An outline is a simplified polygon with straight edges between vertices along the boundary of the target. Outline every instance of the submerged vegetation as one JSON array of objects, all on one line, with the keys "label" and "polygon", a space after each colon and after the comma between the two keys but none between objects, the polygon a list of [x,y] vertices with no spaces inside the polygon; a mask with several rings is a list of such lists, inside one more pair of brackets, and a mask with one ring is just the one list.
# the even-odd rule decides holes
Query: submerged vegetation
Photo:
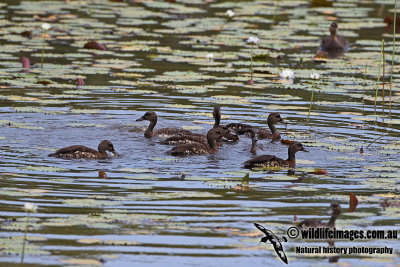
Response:
[{"label": "submerged vegetation", "polygon": [[[21,1],[4,0],[0,5],[0,108],[2,116],[0,120],[0,197],[0,264],[63,265],[89,266],[107,264],[111,266],[131,264],[178,265],[219,265],[274,264],[278,261],[270,244],[258,244],[261,234],[252,224],[257,221],[281,237],[299,218],[307,220],[318,219],[331,203],[340,203],[342,210],[335,226],[340,229],[398,229],[400,164],[399,57],[396,53],[397,1],[336,1],[324,0],[302,1],[188,1]],[[308,265],[338,261],[344,265],[400,265],[398,253],[384,256],[357,254],[343,256],[295,254],[295,246],[317,244],[294,238],[284,245],[290,263]],[[167,155],[172,147],[161,144],[171,128],[178,129],[179,137],[192,135],[190,139],[207,141],[206,132],[216,132],[207,145],[182,146],[176,154],[206,154],[181,157]],[[341,241],[339,245],[372,247],[381,246],[375,239],[350,242]],[[385,69],[385,59],[391,55],[390,80]],[[389,80],[389,109],[385,108],[385,89]],[[251,130],[242,131],[226,125],[248,125]],[[263,163],[249,171],[242,166],[252,167],[260,155]],[[399,249],[398,242],[385,240],[385,246]],[[269,121],[270,114],[279,114],[279,124]],[[310,153],[299,153],[294,169],[294,152],[306,150]],[[100,140],[109,140],[107,149],[99,145]],[[106,151],[114,152],[119,157],[109,157]],[[149,118],[142,114],[158,114]],[[382,105],[382,114],[375,112]],[[288,148],[302,145],[295,151]],[[219,109],[218,117],[211,112]]]}]

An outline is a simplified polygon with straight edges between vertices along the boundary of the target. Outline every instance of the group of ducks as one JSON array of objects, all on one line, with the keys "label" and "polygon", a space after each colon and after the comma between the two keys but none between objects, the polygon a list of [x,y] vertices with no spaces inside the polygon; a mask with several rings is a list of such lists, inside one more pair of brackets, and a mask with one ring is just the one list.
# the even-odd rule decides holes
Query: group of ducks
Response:
[{"label": "group of ducks", "polygon": [[[154,129],[157,123],[157,115],[154,111],[149,111],[135,121],[142,121],[146,120],[150,122],[144,134],[146,138],[158,137],[167,138],[159,142],[163,144],[175,146],[167,152],[170,154],[176,156],[196,155],[217,153],[223,141],[228,141],[237,142],[240,135],[248,135],[252,140],[250,152],[256,154],[256,145],[258,140],[269,139],[276,141],[281,139],[280,133],[276,129],[275,125],[280,122],[284,122],[279,113],[275,112],[268,116],[267,122],[269,130],[263,128],[241,123],[232,123],[225,125],[220,125],[221,115],[221,108],[217,105],[213,111],[213,115],[215,122],[212,128],[208,131],[206,135],[192,132],[181,128],[168,128]],[[111,141],[105,140],[98,145],[98,151],[81,145],[70,146],[60,149],[53,153],[49,154],[49,156],[67,159],[92,158],[96,159],[107,158],[107,151],[118,156]],[[271,155],[266,155],[256,156],[244,163],[245,168],[286,166],[291,167],[295,167],[295,156],[296,152],[301,151],[307,152],[301,143],[297,142],[293,142],[289,145],[288,152],[288,159],[284,159]]]},{"label": "group of ducks", "polygon": [[[173,128],[164,128],[154,131],[157,121],[157,116],[155,112],[148,111],[136,121],[148,120],[150,123],[144,134],[145,138],[160,137],[167,137],[166,140],[161,141],[162,144],[175,145],[169,152],[171,155],[178,156],[215,153],[217,152],[222,140],[239,141],[239,135],[246,134],[252,138],[252,144],[250,152],[255,154],[257,140],[265,139],[280,140],[280,133],[275,129],[275,124],[283,121],[279,113],[271,113],[267,121],[270,131],[262,128],[240,123],[231,123],[225,126],[220,125],[221,111],[219,107],[215,107],[213,113],[215,121],[213,128],[208,131],[206,135],[194,133],[188,130]],[[63,148],[48,156],[70,159],[75,158],[103,158],[107,157],[106,151],[110,151],[113,155],[118,155],[110,141],[104,140],[98,145],[98,151],[81,145],[76,145]],[[244,163],[244,168],[286,166],[295,167],[295,156],[296,152],[301,151],[307,152],[300,142],[293,142],[289,145],[288,152],[288,159],[285,160],[272,155],[263,155],[254,157]],[[330,36],[323,39],[320,46],[320,51],[326,54],[330,57],[336,57],[348,50],[348,45],[345,39],[337,34],[338,25],[334,21],[330,26]]]}]

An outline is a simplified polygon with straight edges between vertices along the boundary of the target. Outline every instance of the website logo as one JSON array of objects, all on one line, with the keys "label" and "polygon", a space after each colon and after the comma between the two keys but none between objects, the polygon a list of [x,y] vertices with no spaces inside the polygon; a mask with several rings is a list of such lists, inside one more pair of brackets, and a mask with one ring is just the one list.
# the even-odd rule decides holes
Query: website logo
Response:
[{"label": "website logo", "polygon": [[276,252],[280,259],[287,264],[288,264],[288,260],[285,253],[284,252],[283,247],[281,242],[287,242],[287,239],[284,235],[282,238],[278,238],[272,231],[267,229],[263,226],[257,223],[253,223],[259,230],[265,234],[265,236],[261,238],[260,242],[267,243],[269,240],[272,245],[273,245]]}]

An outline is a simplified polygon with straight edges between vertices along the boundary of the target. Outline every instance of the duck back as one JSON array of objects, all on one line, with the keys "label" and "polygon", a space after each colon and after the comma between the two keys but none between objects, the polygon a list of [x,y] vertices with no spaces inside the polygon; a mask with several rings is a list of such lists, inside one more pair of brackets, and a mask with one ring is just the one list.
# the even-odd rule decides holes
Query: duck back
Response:
[{"label": "duck back", "polygon": [[273,167],[284,166],[288,166],[289,164],[287,161],[275,156],[271,155],[261,155],[252,158],[244,163],[244,168],[248,168],[248,169],[260,167]]},{"label": "duck back", "polygon": [[58,150],[55,152],[48,155],[48,156],[62,158],[71,159],[76,158],[74,159],[85,158],[103,158],[107,157],[107,153],[101,153],[95,150],[85,146],[79,145],[75,145],[67,147]]},{"label": "duck back", "polygon": [[207,142],[206,136],[186,135],[174,135],[160,142],[161,144],[174,145],[184,144],[193,143],[202,143],[206,144]]},{"label": "duck back", "polygon": [[178,156],[192,155],[213,153],[213,149],[212,149],[205,144],[201,143],[196,143],[192,142],[194,143],[190,143],[179,145],[178,145],[170,150],[169,152],[171,155]]}]

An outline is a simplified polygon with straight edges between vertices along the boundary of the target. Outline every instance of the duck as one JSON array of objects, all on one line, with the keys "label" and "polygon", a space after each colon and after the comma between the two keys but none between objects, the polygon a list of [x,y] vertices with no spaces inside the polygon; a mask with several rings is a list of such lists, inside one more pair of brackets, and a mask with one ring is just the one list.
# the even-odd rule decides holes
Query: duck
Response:
[{"label": "duck", "polygon": [[247,124],[239,123],[231,123],[227,125],[225,125],[235,131],[237,131],[240,129],[248,128],[252,128],[256,130],[257,132],[257,137],[259,140],[266,139],[272,139],[273,141],[282,139],[281,138],[280,133],[276,130],[275,126],[278,122],[282,122],[285,123],[285,121],[281,118],[280,113],[276,112],[274,112],[269,114],[267,121],[267,123],[270,129],[270,131],[260,127],[255,127]]},{"label": "duck", "polygon": [[295,167],[295,154],[299,151],[308,152],[308,151],[304,149],[303,145],[299,142],[294,142],[289,145],[288,150],[288,158],[289,159],[285,160],[273,155],[262,155],[254,157],[244,163],[244,168],[253,169],[251,168],[260,167]]},{"label": "duck", "polygon": [[176,134],[191,134],[191,131],[183,129],[175,128],[163,128],[156,131],[152,131],[157,123],[157,115],[156,113],[152,111],[148,111],[140,118],[135,121],[141,121],[146,120],[150,121],[150,123],[144,134],[145,138],[151,138],[154,136],[158,136],[167,137],[172,136]]},{"label": "duck", "polygon": [[256,147],[258,139],[257,140],[256,134],[256,130],[252,128],[242,128],[244,129],[239,129],[237,132],[238,135],[242,135],[245,134],[249,136],[252,140],[251,148],[249,153],[256,154]]},{"label": "duck", "polygon": [[217,128],[221,129],[221,131],[222,137],[228,140],[233,141],[238,141],[239,139],[238,135],[236,134],[232,131],[230,131],[228,126],[220,125],[220,121],[222,116],[220,106],[215,106],[213,110],[213,117],[215,121],[213,128]]},{"label": "duck", "polygon": [[[195,142],[200,143],[207,144],[207,136],[202,134],[192,133],[185,133],[183,134],[178,134],[170,137],[160,142],[162,144],[174,145],[191,143]],[[213,117],[215,122],[214,123],[213,129],[219,129],[222,137],[221,138],[217,139],[217,145],[220,146],[222,145],[222,138],[229,140],[234,141],[240,140],[239,139],[238,135],[226,126],[220,125],[221,114],[221,110],[219,106],[215,106],[213,110]]]},{"label": "duck", "polygon": [[331,217],[328,223],[324,223],[319,220],[309,219],[310,220],[305,220],[299,223],[298,222],[298,227],[302,229],[313,228],[335,228],[335,222],[341,212],[341,207],[339,203],[337,202],[332,202],[330,208],[329,212],[331,215]]},{"label": "duck", "polygon": [[168,151],[168,154],[175,156],[198,155],[199,154],[213,154],[217,152],[218,152],[218,146],[216,145],[216,141],[220,138],[222,137],[221,130],[217,128],[213,128],[208,131],[207,136],[207,144],[201,143],[196,142],[178,145]]},{"label": "duck", "polygon": [[336,22],[333,22],[330,26],[329,31],[330,29],[330,36],[324,38],[321,42],[319,50],[328,54],[329,57],[334,58],[339,56],[346,52],[348,49],[348,44],[346,40],[341,36],[337,35],[337,32],[338,26]]},{"label": "duck", "polygon": [[108,157],[107,151],[109,151],[116,156],[120,155],[115,151],[113,144],[107,140],[102,140],[98,146],[98,151],[82,145],[75,145],[62,148],[53,153],[52,153],[47,156],[68,159],[76,159],[85,158],[102,159]]}]

